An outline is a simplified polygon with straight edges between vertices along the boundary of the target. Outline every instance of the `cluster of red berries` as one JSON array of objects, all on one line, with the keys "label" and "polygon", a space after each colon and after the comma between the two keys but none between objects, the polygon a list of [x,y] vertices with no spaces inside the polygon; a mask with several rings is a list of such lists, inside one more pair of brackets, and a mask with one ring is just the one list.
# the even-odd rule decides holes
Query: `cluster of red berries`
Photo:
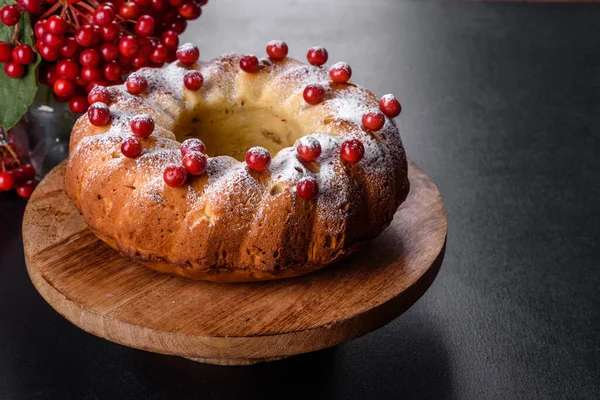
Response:
[{"label": "cluster of red berries", "polygon": [[[385,117],[394,118],[400,114],[401,110],[401,106],[398,100],[391,94],[387,94],[380,99],[379,104],[379,110],[369,111],[362,116],[362,123],[365,128],[372,131],[379,131],[385,124]],[[329,76],[332,82],[340,84],[344,84],[348,82],[352,75],[352,70],[349,64],[345,62],[338,62],[330,67],[329,72]],[[321,84],[315,83],[306,86],[303,93],[304,100],[311,105],[317,105],[324,101],[326,93],[325,87]],[[282,60],[287,56],[289,48],[285,42],[277,40],[267,43],[266,51],[270,59],[277,61]],[[314,66],[321,67],[327,62],[329,57],[326,49],[322,47],[313,47],[308,50],[306,57],[309,63]],[[245,55],[240,60],[240,68],[247,73],[253,73],[259,71],[259,61],[257,57],[253,55]]]},{"label": "cluster of red berries", "polygon": [[[4,72],[8,77],[16,79],[21,78],[25,73],[25,67],[33,63],[36,59],[36,54],[30,45],[17,43],[14,47],[10,44],[5,42],[0,42],[0,63],[4,63]],[[0,9],[0,21],[7,26],[13,26],[18,24],[21,17],[21,13],[19,9],[16,5],[6,5]]]},{"label": "cluster of red berries", "polygon": [[29,198],[35,187],[34,181],[36,173],[35,168],[30,164],[22,164],[16,152],[14,141],[6,136],[0,131],[0,192],[9,191],[15,189],[17,194],[24,198]]},{"label": "cluster of red berries", "polygon": [[[321,156],[322,148],[318,140],[311,136],[307,136],[300,139],[296,147],[297,154],[304,162],[314,162]],[[357,163],[363,158],[365,149],[361,141],[357,139],[350,139],[343,142],[340,148],[340,155],[342,159],[351,164]],[[311,177],[305,177],[299,181],[296,188],[299,196],[309,200],[315,197],[318,193],[318,184],[317,180]]]},{"label": "cluster of red berries", "polygon": [[37,56],[30,46],[18,43],[16,39],[22,11],[29,13],[34,24],[35,48],[42,58],[39,76],[40,81],[50,86],[59,101],[68,101],[72,112],[83,113],[89,107],[86,95],[93,87],[121,84],[123,75],[144,67],[160,67],[166,62],[175,61],[180,35],[187,27],[187,21],[197,19],[208,0],[113,0],[99,3],[93,0],[18,0],[17,5],[7,5],[0,10],[0,21],[6,25],[15,27],[15,36],[11,44],[0,41],[0,62],[5,62],[4,72],[11,78],[20,78],[24,73],[24,66],[33,62]]},{"label": "cluster of red berries", "polygon": [[[183,142],[181,149],[183,160],[181,165],[169,165],[165,170],[163,175],[166,183],[170,186],[176,187],[181,186],[186,182],[188,174],[195,175],[201,175],[205,172],[207,165],[207,160],[204,143],[198,139],[189,139]],[[144,150],[142,140],[151,136],[155,128],[154,119],[148,115],[142,114],[133,117],[130,122],[130,128],[133,135],[124,140],[121,145],[121,151],[124,156],[134,159],[140,156]],[[108,105],[111,100],[111,93],[105,86],[97,85],[90,90],[86,100],[90,105],[87,111],[88,119],[93,126],[103,126],[109,123],[111,119],[111,114]],[[128,92],[133,95],[141,95],[148,90],[149,82],[143,74],[134,72],[125,80],[125,86]],[[176,58],[181,62],[188,65],[197,62],[200,55],[199,49],[195,45],[187,43],[179,47],[176,52]],[[190,90],[199,90],[203,83],[203,77],[199,71],[191,70],[184,75],[184,85]]]},{"label": "cluster of red berries", "polygon": [[[297,154],[300,159],[306,162],[314,162],[319,158],[322,152],[322,148],[320,143],[315,137],[307,136],[300,139],[296,147]],[[271,160],[271,155],[267,149],[260,147],[253,147],[246,152],[245,161],[249,169],[257,172],[261,172],[265,170],[270,166]],[[363,158],[365,149],[361,141],[357,139],[351,139],[343,142],[340,148],[340,155],[343,160],[350,163],[357,163]],[[296,193],[301,197],[307,200],[310,200],[316,197],[319,191],[318,181],[313,177],[304,177],[296,184]]]},{"label": "cluster of red berries", "polygon": [[178,187],[184,185],[189,175],[193,175],[198,176],[203,174],[206,170],[208,162],[206,154],[206,149],[205,145],[200,139],[192,138],[184,141],[180,149],[181,155],[183,156],[181,165],[176,164],[172,164],[166,167],[163,174],[163,177],[166,184],[172,187]]}]

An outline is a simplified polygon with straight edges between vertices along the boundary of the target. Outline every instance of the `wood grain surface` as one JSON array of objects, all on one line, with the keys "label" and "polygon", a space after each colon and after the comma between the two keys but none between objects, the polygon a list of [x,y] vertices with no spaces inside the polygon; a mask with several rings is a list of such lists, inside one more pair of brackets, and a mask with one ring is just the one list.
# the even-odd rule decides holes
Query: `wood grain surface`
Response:
[{"label": "wood grain surface", "polygon": [[74,324],[90,333],[123,345],[159,353],[170,354],[217,364],[236,365],[284,357],[330,347],[369,332],[389,322],[410,307],[429,287],[441,266],[447,231],[447,218],[442,199],[436,187],[421,169],[410,163],[411,193],[396,215],[390,227],[361,251],[342,262],[306,276],[278,281],[236,284],[217,284],[162,275],[122,257],[98,239],[88,228],[63,191],[64,164],[57,167],[42,181],[28,204],[23,223],[24,248],[28,272],[36,288],[52,307]]}]

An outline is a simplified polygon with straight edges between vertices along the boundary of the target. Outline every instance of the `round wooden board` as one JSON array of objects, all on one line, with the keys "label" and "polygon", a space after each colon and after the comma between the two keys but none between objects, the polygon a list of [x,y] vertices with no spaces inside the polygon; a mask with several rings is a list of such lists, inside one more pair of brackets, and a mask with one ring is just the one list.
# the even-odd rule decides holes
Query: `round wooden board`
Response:
[{"label": "round wooden board", "polygon": [[176,355],[204,362],[226,365],[240,365],[280,358],[327,348],[375,330],[397,317],[418,300],[432,283],[442,263],[447,231],[447,217],[441,196],[433,182],[414,163],[409,165],[411,189],[408,199],[398,211],[390,227],[358,253],[337,264],[305,276],[269,282],[224,284],[196,281],[159,274],[119,255],[92,234],[77,210],[67,197],[63,186],[65,167],[64,162],[46,176],[34,193],[26,209],[23,225],[25,256],[29,275],[37,290],[52,307],[71,322],[90,333],[123,345],[159,353]]}]

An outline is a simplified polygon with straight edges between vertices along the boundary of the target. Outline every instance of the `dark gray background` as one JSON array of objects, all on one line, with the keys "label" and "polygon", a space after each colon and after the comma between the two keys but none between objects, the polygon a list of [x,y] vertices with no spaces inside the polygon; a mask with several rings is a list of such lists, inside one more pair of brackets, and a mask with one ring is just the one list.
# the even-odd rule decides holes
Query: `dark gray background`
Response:
[{"label": "dark gray background", "polygon": [[385,328],[337,348],[254,367],[216,367],[125,348],[89,335],[66,322],[41,299],[28,280],[24,266],[19,226],[23,203],[8,194],[0,198],[0,399],[21,399],[208,398],[285,398],[388,399],[600,399],[600,119],[600,5],[402,2],[391,0],[265,1],[211,0],[201,18],[185,36],[200,45],[203,60],[231,51],[263,53],[266,41],[277,38],[289,42],[292,57],[303,58],[308,46],[323,45],[329,49],[331,63],[343,59],[353,66],[354,80],[379,94],[396,93],[404,105],[400,126],[409,157],[423,167],[438,184],[447,205],[450,229],[444,266],[431,289],[411,310]]}]

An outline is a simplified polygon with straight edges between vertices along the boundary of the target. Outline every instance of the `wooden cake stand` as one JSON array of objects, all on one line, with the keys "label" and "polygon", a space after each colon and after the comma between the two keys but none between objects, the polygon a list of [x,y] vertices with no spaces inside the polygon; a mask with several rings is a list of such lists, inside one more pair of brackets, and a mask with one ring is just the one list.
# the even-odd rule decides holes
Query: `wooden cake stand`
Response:
[{"label": "wooden cake stand", "polygon": [[330,347],[368,333],[386,324],[404,312],[420,298],[432,283],[442,263],[447,231],[447,218],[442,199],[435,185],[421,169],[411,163],[409,167],[411,190],[407,200],[398,211],[390,227],[358,253],[337,264],[301,277],[260,283],[218,284],[162,275],[122,257],[93,235],[64,191],[64,162],[45,177],[30,200],[24,216],[23,231],[26,264],[31,280],[44,299],[65,318],[85,331],[120,344],[153,352],[180,356],[203,362],[224,365],[242,365],[277,359]]}]

